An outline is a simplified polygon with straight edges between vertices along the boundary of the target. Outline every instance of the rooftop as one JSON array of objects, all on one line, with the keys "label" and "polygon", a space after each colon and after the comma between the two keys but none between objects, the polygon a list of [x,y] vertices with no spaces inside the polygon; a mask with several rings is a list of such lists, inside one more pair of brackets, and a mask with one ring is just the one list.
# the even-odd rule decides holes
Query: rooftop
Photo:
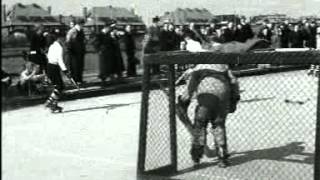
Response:
[{"label": "rooftop", "polygon": [[167,12],[162,16],[160,17],[161,21],[162,22],[166,21],[170,21],[177,25],[181,25],[190,23],[192,22],[196,24],[204,24],[209,22],[213,17],[213,16],[208,10],[204,8],[202,9],[196,8],[192,9],[188,8],[183,9],[181,8],[177,8],[176,10],[171,12]]}]

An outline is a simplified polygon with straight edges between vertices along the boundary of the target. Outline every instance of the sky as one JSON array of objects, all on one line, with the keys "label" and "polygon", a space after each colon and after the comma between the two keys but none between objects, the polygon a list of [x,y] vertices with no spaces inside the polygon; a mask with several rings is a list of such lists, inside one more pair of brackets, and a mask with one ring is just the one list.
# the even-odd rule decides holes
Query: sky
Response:
[{"label": "sky", "polygon": [[187,7],[192,8],[206,8],[213,14],[229,14],[233,13],[247,15],[245,16],[273,13],[284,13],[295,17],[303,15],[316,15],[320,14],[320,0],[2,0],[2,4],[6,4],[8,10],[14,4],[19,2],[23,4],[27,4],[36,3],[43,7],[52,6],[52,14],[56,15],[60,14],[65,15],[82,15],[82,8],[86,7],[89,9],[94,6],[105,6],[109,5],[128,8],[135,8],[138,15],[142,16],[144,21],[148,24],[150,23],[152,17],[156,15],[161,15],[166,11],[172,11],[178,7],[185,8]]}]

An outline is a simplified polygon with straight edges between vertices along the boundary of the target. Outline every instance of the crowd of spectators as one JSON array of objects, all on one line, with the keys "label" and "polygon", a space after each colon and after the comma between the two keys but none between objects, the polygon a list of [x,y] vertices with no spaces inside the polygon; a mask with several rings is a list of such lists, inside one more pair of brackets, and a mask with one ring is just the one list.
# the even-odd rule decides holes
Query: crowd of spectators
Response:
[{"label": "crowd of spectators", "polygon": [[[187,35],[192,39],[199,42],[202,46],[220,44],[231,42],[237,42],[244,43],[249,39],[255,38],[264,39],[273,48],[319,48],[320,42],[317,43],[317,36],[320,40],[320,28],[314,20],[305,20],[295,23],[291,23],[287,20],[281,23],[273,24],[266,20],[263,23],[259,28],[254,31],[248,19],[243,18],[237,23],[232,22],[220,23],[212,23],[208,26],[201,25],[196,26],[193,22],[186,26],[176,26],[172,23],[168,21],[161,24],[159,23],[160,19],[155,17],[151,26],[149,27],[146,39],[145,53],[155,53],[161,51],[167,51],[184,50],[187,42],[184,37]],[[159,74],[159,66],[152,66],[152,73],[156,75]]]},{"label": "crowd of spectators", "polygon": [[[238,23],[228,22],[223,24],[219,23],[212,23],[207,26],[201,26],[191,23],[187,26],[175,25],[169,21],[162,24],[159,23],[160,19],[155,17],[152,24],[147,31],[145,40],[144,53],[155,53],[161,51],[167,51],[184,50],[186,42],[184,38],[186,34],[203,45],[208,44],[220,44],[235,41],[243,43],[255,37],[268,41],[273,47],[282,48],[319,48],[320,44],[316,38],[320,39],[320,26],[313,20],[306,20],[296,23],[291,23],[287,20],[281,23],[273,24],[266,19],[258,31],[253,31],[249,20],[242,18]],[[133,77],[137,75],[136,65],[140,62],[135,56],[137,50],[136,45],[135,38],[130,25],[126,25],[124,29],[119,31],[116,27],[116,21],[113,20],[106,23],[102,30],[95,37],[94,46],[99,55],[99,77],[102,82],[122,78],[124,74]],[[47,63],[46,52],[48,48],[46,42],[50,36],[50,32],[45,32],[42,26],[36,25],[33,32],[30,37],[30,49],[25,67],[20,76],[20,80],[17,85],[22,89],[33,87],[37,83],[48,80],[45,77],[46,72],[45,64]],[[86,42],[84,32],[82,26],[84,22],[78,21],[71,21],[69,30],[66,33],[63,46],[65,51],[65,61],[73,79],[80,85],[83,83],[84,60],[86,49]],[[159,74],[160,71],[159,66],[154,66],[151,71],[155,74]],[[122,51],[123,49],[127,60],[126,67],[125,65]],[[58,28],[53,31],[59,31]],[[125,45],[121,46],[120,42]]]},{"label": "crowd of spectators", "polygon": [[188,27],[182,26],[176,26],[172,23],[166,22],[161,26],[155,20],[151,30],[149,28],[149,35],[153,37],[156,36],[154,32],[155,27],[159,27],[159,37],[160,51],[166,51],[179,50],[180,44],[183,40],[184,34],[191,34],[192,39],[198,41],[202,44],[209,43],[225,43],[233,41],[244,42],[254,37],[266,40],[274,47],[279,48],[302,48],[306,47],[311,48],[316,48],[317,42],[316,38],[317,36],[317,28],[319,36],[319,24],[318,26],[314,20],[306,20],[296,23],[291,23],[287,20],[281,23],[275,24],[270,23],[268,20],[265,20],[258,31],[254,33],[249,21],[243,18],[239,23],[229,22],[222,24],[211,23],[209,26],[201,26],[196,28],[194,23],[190,23]]}]

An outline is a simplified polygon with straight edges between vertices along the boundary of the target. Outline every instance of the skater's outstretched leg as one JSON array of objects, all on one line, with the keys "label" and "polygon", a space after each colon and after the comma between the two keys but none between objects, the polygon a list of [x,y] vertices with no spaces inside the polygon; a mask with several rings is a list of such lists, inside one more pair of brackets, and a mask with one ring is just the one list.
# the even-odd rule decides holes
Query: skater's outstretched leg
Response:
[{"label": "skater's outstretched leg", "polygon": [[62,111],[62,107],[58,106],[58,101],[60,97],[60,93],[58,89],[54,89],[53,91],[47,100],[45,104],[46,109],[47,108],[50,108],[52,112],[56,112],[56,111],[60,112]]}]

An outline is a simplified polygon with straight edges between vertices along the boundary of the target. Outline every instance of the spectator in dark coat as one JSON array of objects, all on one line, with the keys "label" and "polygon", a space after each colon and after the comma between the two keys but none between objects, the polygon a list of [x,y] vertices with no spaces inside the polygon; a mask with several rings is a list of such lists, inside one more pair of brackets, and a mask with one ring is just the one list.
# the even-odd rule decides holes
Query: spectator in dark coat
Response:
[{"label": "spectator in dark coat", "polygon": [[210,24],[208,32],[208,36],[217,36],[216,28],[217,30],[217,28],[215,23],[210,23]]},{"label": "spectator in dark coat", "polygon": [[244,32],[242,24],[237,24],[236,29],[234,34],[235,38],[235,41],[241,42],[245,42],[247,38],[245,32]]},{"label": "spectator in dark coat", "polygon": [[291,31],[289,27],[289,23],[288,20],[285,20],[283,25],[280,26],[280,47],[283,48],[288,48],[289,46],[289,39],[290,33]]},{"label": "spectator in dark coat", "polygon": [[242,33],[244,36],[245,41],[254,37],[254,34],[250,24],[249,20],[242,18],[240,22],[240,23],[242,26]]},{"label": "spectator in dark coat", "polygon": [[138,62],[138,61],[135,57],[135,52],[136,48],[135,41],[133,35],[131,31],[131,27],[130,25],[126,25],[125,30],[124,38],[125,50],[127,57],[128,66],[127,69],[127,75],[130,76],[136,76],[136,65]]},{"label": "spectator in dark coat", "polygon": [[302,32],[303,42],[303,47],[311,47],[311,34],[310,25],[308,21],[304,20],[303,25],[303,27],[301,31]]},{"label": "spectator in dark coat", "polygon": [[85,38],[82,26],[85,22],[82,20],[77,20],[79,21],[75,22],[75,26],[68,31],[66,36],[66,40],[67,52],[66,50],[67,56],[67,63],[71,72],[71,75],[78,84],[82,84],[83,82],[83,76],[82,78],[84,68],[84,64],[85,46]]},{"label": "spectator in dark coat", "polygon": [[310,38],[310,47],[312,48],[316,48],[316,43],[317,45],[316,41],[317,31],[317,27],[315,21],[312,21],[310,25],[310,33],[311,37]]},{"label": "spectator in dark coat", "polygon": [[161,44],[161,51],[171,51],[176,50],[176,46],[177,34],[175,32],[174,25],[171,23],[167,23],[169,24],[165,24],[164,29],[161,34],[160,38],[162,43]]},{"label": "spectator in dark coat", "polygon": [[226,29],[224,29],[222,36],[223,41],[224,43],[233,41],[235,40],[234,27],[232,22],[229,22]]},{"label": "spectator in dark coat", "polygon": [[268,20],[265,20],[263,26],[258,35],[258,38],[266,40],[270,42],[271,42],[272,33],[271,29],[272,25],[270,24]]},{"label": "spectator in dark coat", "polygon": [[176,27],[175,30],[175,36],[176,34],[175,39],[175,50],[180,50],[180,45],[182,41],[184,41],[182,30],[182,29],[179,28],[181,27]]},{"label": "spectator in dark coat", "polygon": [[122,76],[122,72],[123,72],[125,68],[124,69],[123,59],[121,53],[120,45],[119,41],[118,32],[116,29],[114,29],[110,32],[110,36],[112,40],[113,49],[112,58],[112,73],[115,75],[117,75],[117,78],[121,78]]},{"label": "spectator in dark coat", "polygon": [[46,69],[47,59],[45,54],[46,48],[46,40],[43,34],[44,32],[44,30],[43,25],[39,24],[37,24],[34,26],[34,30],[31,34],[30,37],[30,45],[29,60],[36,64],[40,65],[40,71],[42,71]]},{"label": "spectator in dark coat", "polygon": [[290,48],[303,48],[303,35],[299,24],[298,24],[294,26],[294,30],[290,33],[289,40]]},{"label": "spectator in dark coat", "polygon": [[113,58],[112,54],[114,53],[113,50],[113,45],[110,33],[113,27],[112,28],[113,24],[109,22],[108,23],[107,22],[99,35],[98,33],[98,35],[95,42],[96,49],[98,50],[99,54],[99,66],[100,72],[98,77],[103,81],[107,80],[111,80],[112,68],[112,58]]},{"label": "spectator in dark coat", "polygon": [[167,51],[169,50],[168,47],[169,49],[168,44],[169,36],[168,23],[164,23],[162,29],[160,31],[160,37],[159,35],[160,41],[160,51]]},{"label": "spectator in dark coat", "polygon": [[189,34],[191,38],[192,39],[201,43],[205,42],[204,41],[201,36],[201,35],[195,27],[195,24],[194,23],[190,23],[188,28],[185,28],[184,33],[185,34]]},{"label": "spectator in dark coat", "polygon": [[[158,22],[159,24],[159,17],[154,17],[152,20],[153,23],[152,24],[148,29],[145,41],[144,52],[144,53],[148,54],[155,53],[160,51],[160,28]],[[160,69],[159,65],[153,65],[152,68],[152,73],[154,74],[158,74],[160,73]]]}]

